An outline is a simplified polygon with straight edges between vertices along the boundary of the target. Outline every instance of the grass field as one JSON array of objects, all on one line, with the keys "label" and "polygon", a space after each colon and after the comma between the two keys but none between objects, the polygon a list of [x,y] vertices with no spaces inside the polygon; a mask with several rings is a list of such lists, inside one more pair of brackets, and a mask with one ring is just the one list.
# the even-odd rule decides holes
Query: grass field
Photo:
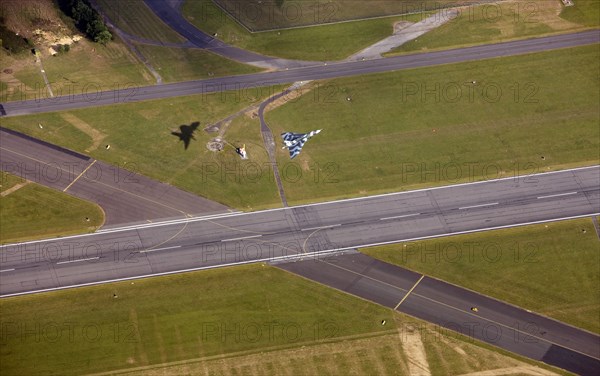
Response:
[{"label": "grass field", "polygon": [[96,0],[102,11],[111,21],[118,28],[129,34],[158,42],[173,43],[185,42],[185,39],[160,20],[146,5],[143,0]]},{"label": "grass field", "polygon": [[566,20],[587,26],[594,27],[600,26],[600,3],[595,0],[580,0],[571,7],[565,7],[560,16]]},{"label": "grass field", "polygon": [[297,168],[285,170],[290,158],[285,150],[279,150],[277,154],[281,175],[291,177],[283,180],[288,202],[297,203],[394,191],[541,172],[569,167],[597,164],[600,145],[600,130],[598,126],[600,81],[596,67],[600,57],[597,45],[528,55],[332,80],[292,102],[267,113],[267,120],[276,135],[284,131],[304,132],[322,128],[322,132],[307,143],[299,157],[294,160]]},{"label": "grass field", "polygon": [[[236,0],[215,0],[217,4],[251,31],[255,31],[313,25],[368,18],[407,14],[439,9],[448,6],[466,5],[477,1],[475,0],[427,0],[423,1],[415,0],[402,0],[398,1],[382,0],[371,0],[367,1],[353,0],[333,0],[325,2],[302,2],[279,0],[255,0],[243,2]],[[209,8],[205,8],[205,12],[210,12]],[[186,0],[190,2],[195,0]]]},{"label": "grass field", "polygon": [[[600,52],[592,46],[508,58],[340,79],[324,83],[297,99],[268,113],[267,118],[275,136],[284,131],[307,131],[323,127],[323,132],[309,141],[300,156],[291,162],[287,153],[278,147],[278,162],[288,201],[295,203],[356,196],[538,172],[598,163],[598,71],[582,68],[596,66]],[[107,136],[106,142],[113,145],[109,153],[103,149],[92,152],[92,157],[112,163],[132,163],[140,173],[242,210],[266,208],[280,205],[260,135],[258,122],[247,117],[238,118],[225,134],[225,139],[236,144],[246,142],[252,160],[241,161],[230,146],[216,154],[207,150],[206,143],[213,137],[198,129],[188,151],[170,132],[182,125],[200,121],[201,129],[275,92],[266,88],[232,93],[188,97],[73,111],[76,116]],[[91,137],[78,130],[57,113],[3,119],[4,126],[83,152],[93,143]],[[440,101],[431,93],[422,98],[420,89],[433,88],[440,86]],[[452,101],[455,86],[460,85],[462,98]],[[477,83],[474,88],[465,84],[475,79]],[[498,99],[494,88],[499,88],[503,93]],[[417,95],[407,95],[417,87]],[[43,130],[36,127],[41,121]]]},{"label": "grass field", "polygon": [[222,76],[253,73],[261,71],[261,69],[248,65],[235,62],[203,50],[197,49],[184,49],[145,45],[137,45],[136,47],[159,73],[165,82],[173,82]]},{"label": "grass field", "polygon": [[[69,52],[55,56],[42,57],[43,66],[55,96],[78,94],[83,92],[94,93],[100,90],[113,90],[117,87],[124,87],[128,85],[149,85],[155,80],[144,67],[128,50],[118,39],[105,46],[82,40],[72,46]],[[24,54],[16,56],[10,56],[2,51],[2,70],[11,68],[12,74],[0,72],[0,79],[5,85],[0,86],[0,97],[1,101],[24,100],[49,97],[39,67],[35,62],[34,56],[30,54]],[[79,69],[72,69],[75,65]]]},{"label": "grass field", "polygon": [[424,16],[419,14],[388,18],[296,29],[256,33],[250,33],[229,17],[209,0],[193,0],[185,2],[182,8],[184,16],[198,28],[210,34],[217,34],[218,38],[230,44],[267,55],[293,59],[322,61],[327,60],[341,60],[382,39],[392,34],[394,23],[399,20],[408,21],[420,21]]},{"label": "grass field", "polygon": [[[87,134],[75,126],[61,112],[3,119],[3,125],[47,141],[90,155],[94,158],[122,166],[127,165],[139,173],[163,181],[199,195],[245,210],[278,205],[278,196],[261,138],[257,121],[245,122],[237,120],[225,136],[226,141],[238,145],[246,143],[253,160],[243,162],[236,154],[232,146],[227,146],[224,152],[215,153],[206,149],[207,142],[215,136],[204,133],[203,128],[268,96],[273,92],[271,87],[253,90],[239,90],[234,92],[174,98],[164,100],[125,104],[116,106],[85,109],[68,112],[106,137],[101,141],[111,145],[110,152],[103,148],[88,151],[94,144],[93,135]],[[179,138],[171,134],[183,125],[190,125],[195,122],[201,122],[187,151]],[[38,128],[38,123],[43,124],[43,129]]]},{"label": "grass field", "polygon": [[[139,61],[134,57],[117,37],[105,46],[83,39],[78,42],[71,44],[70,51],[54,56],[50,56],[49,47],[56,44],[58,39],[82,35],[74,26],[71,20],[60,11],[54,1],[44,0],[28,0],[26,8],[21,1],[14,1],[3,2],[0,12],[5,18],[6,24],[32,41],[43,63],[43,67],[56,95],[68,95],[85,91],[94,91],[99,89],[111,90],[117,85],[146,85],[154,83],[154,79]],[[48,97],[43,78],[35,57],[30,51],[11,55],[0,48],[0,101],[21,100]],[[37,29],[41,33],[33,33]]]},{"label": "grass field", "polygon": [[435,374],[456,374],[495,368],[530,367],[533,362],[520,360],[503,352],[491,351],[489,347],[366,301],[347,295],[268,266],[252,265],[117,283],[0,300],[3,332],[0,349],[3,375],[22,374],[76,374],[132,370],[139,374],[249,374],[317,374],[330,372],[336,374],[406,374],[413,359],[407,343],[421,343],[427,352],[426,362]]},{"label": "grass field", "polygon": [[597,26],[600,21],[600,2],[594,0],[577,2],[576,6],[564,8],[560,0],[546,0],[538,1],[518,0],[507,2],[499,2],[463,8],[458,17],[430,32],[391,51],[387,55],[394,55],[400,53],[440,49],[487,43],[494,43],[513,39],[524,38],[562,32],[574,32],[592,26]]},{"label": "grass field", "polygon": [[0,243],[5,244],[19,241],[89,232],[95,231],[104,221],[104,212],[96,205],[52,189],[41,186],[34,183],[26,182],[21,178],[2,172],[1,177],[0,191],[2,195],[0,199]]},{"label": "grass field", "polygon": [[580,219],[472,234],[455,236],[381,247],[368,248],[361,251],[372,256],[473,290],[600,334],[600,260],[598,236],[590,219]]}]

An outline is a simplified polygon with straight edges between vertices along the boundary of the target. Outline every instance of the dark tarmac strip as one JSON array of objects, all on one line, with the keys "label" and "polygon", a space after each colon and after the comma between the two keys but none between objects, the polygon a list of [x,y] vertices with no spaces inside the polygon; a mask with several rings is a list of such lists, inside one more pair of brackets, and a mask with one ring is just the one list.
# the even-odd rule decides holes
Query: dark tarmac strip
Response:
[{"label": "dark tarmac strip", "polygon": [[212,214],[229,212],[228,207],[145,177],[135,172],[135,165],[125,165],[124,168],[107,164],[78,153],[5,128],[0,127],[0,169],[28,180],[98,204],[105,212],[105,226],[151,221],[167,218],[183,218],[187,216]]},{"label": "dark tarmac strip", "polygon": [[[441,332],[451,336],[454,331],[521,355],[582,375],[596,375],[600,369],[600,336],[536,314],[460,287],[389,264],[359,253],[353,253],[318,259],[313,257],[299,261],[281,263],[274,265],[282,269],[320,283],[438,325]],[[471,307],[477,307],[477,312],[472,311]]]},{"label": "dark tarmac strip", "polygon": [[43,90],[27,96],[34,99],[8,102],[0,104],[0,116],[13,116],[119,104],[124,103],[227,91],[238,91],[308,80],[318,80],[385,72],[494,58],[518,55],[600,43],[600,29],[577,33],[567,34],[447,50],[398,56],[375,60],[348,62],[341,62],[269,72],[225,77],[152,86],[133,87],[117,90],[106,90],[99,87],[69,88],[67,95],[48,98]]}]

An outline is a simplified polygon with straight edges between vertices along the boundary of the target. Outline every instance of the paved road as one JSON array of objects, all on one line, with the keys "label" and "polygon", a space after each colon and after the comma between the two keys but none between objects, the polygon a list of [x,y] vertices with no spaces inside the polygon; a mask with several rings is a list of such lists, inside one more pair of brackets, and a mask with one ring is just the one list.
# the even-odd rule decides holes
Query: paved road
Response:
[{"label": "paved road", "polygon": [[332,250],[337,251],[369,245],[453,234],[525,223],[600,213],[600,165],[588,168],[514,178],[325,203],[247,213],[231,213],[206,218],[184,219],[164,223],[144,224],[131,227],[104,230],[93,234],[2,247],[0,254],[0,295],[24,293],[74,285],[194,269],[243,263]]},{"label": "paved road", "polygon": [[508,56],[600,43],[600,29],[584,32],[464,48],[442,51],[399,56],[377,60],[347,62],[343,62],[271,72],[161,85],[106,91],[88,86],[82,94],[83,88],[74,88],[80,91],[53,98],[47,98],[44,91],[37,92],[35,98],[30,100],[9,102],[0,104],[0,116],[13,116],[109,105],[121,103],[166,98],[187,95],[212,93],[230,90],[246,90],[250,88],[302,81],[350,76],[392,71],[491,58]]},{"label": "paved road", "polygon": [[[596,335],[456,286],[357,253],[325,258],[282,263],[277,266],[283,269],[329,286],[438,325],[439,332],[452,336],[452,330],[516,353],[537,360],[583,375],[595,375],[600,368],[600,338]],[[470,307],[477,307],[477,312],[472,311]]]},{"label": "paved road", "polygon": [[203,215],[230,212],[228,207],[148,178],[135,172],[135,165],[115,166],[98,161],[86,156],[33,138],[11,130],[0,127],[0,170],[5,171],[42,185],[65,192],[74,196],[97,203],[105,212],[105,227],[134,222],[144,222],[173,217],[183,218],[193,215]]}]

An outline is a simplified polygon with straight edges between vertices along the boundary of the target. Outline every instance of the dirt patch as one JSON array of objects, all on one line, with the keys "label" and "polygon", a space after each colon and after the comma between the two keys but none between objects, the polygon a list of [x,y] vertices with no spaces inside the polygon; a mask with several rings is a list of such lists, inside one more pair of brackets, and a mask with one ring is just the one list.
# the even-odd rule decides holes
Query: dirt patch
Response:
[{"label": "dirt patch", "polygon": [[29,181],[26,181],[22,183],[19,183],[8,189],[0,193],[0,197],[4,197],[12,193],[25,186],[29,184]]},{"label": "dirt patch", "polygon": [[222,139],[218,138],[215,138],[207,143],[207,146],[208,150],[215,152],[219,152],[223,150],[225,145],[225,144]]},{"label": "dirt patch", "polygon": [[414,24],[413,22],[405,21],[399,21],[393,24],[393,34],[397,34],[398,33],[404,29]]},{"label": "dirt patch", "polygon": [[[340,370],[321,358],[332,358],[346,363],[349,367],[352,374],[362,374],[365,370],[361,367],[362,355],[382,372],[386,371],[379,363],[380,355],[389,348],[396,348],[398,344],[397,334],[386,334],[382,333],[377,335],[361,335],[342,338],[330,343],[319,343],[312,345],[301,345],[291,348],[263,348],[261,352],[255,353],[246,352],[204,357],[196,359],[174,362],[170,364],[142,367],[104,373],[113,374],[125,373],[129,375],[157,375],[184,374],[241,374],[258,376],[273,373],[268,369],[276,369],[278,374],[289,375],[300,374],[318,374],[321,369],[328,374],[340,374]],[[398,354],[387,354],[393,357],[397,362],[401,362]],[[406,369],[399,367],[399,373],[406,373]],[[295,368],[302,364],[302,369]]]},{"label": "dirt patch", "polygon": [[274,101],[268,105],[265,109],[265,113],[266,113],[275,109],[288,103],[296,100],[300,97],[312,91],[315,86],[315,84],[311,82],[306,84],[299,88],[293,90],[289,93]]},{"label": "dirt patch", "polygon": [[92,146],[84,150],[87,152],[91,152],[97,149],[107,135],[97,130],[90,125],[84,121],[78,118],[74,115],[69,113],[62,113],[60,116],[66,121],[72,125],[92,138]]},{"label": "dirt patch", "polygon": [[418,328],[413,328],[409,325],[406,325],[399,333],[403,349],[408,360],[409,375],[431,376],[431,371],[430,371],[426,353]]},{"label": "dirt patch", "polygon": [[67,26],[61,19],[60,12],[52,1],[44,0],[27,0],[27,6],[24,6],[22,2],[16,1],[8,1],[3,4],[3,14],[4,22],[7,28],[24,37],[32,41],[36,47],[38,53],[48,54],[52,55],[56,53],[58,45],[70,45],[82,39],[83,37]]}]

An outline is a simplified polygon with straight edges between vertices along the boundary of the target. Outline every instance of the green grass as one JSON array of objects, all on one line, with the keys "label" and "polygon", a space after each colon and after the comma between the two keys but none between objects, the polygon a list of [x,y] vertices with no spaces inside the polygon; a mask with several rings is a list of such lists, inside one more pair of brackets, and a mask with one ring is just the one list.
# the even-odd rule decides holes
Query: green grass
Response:
[{"label": "green grass", "polygon": [[222,76],[260,72],[262,69],[235,62],[203,50],[197,49],[184,49],[145,45],[137,45],[136,47],[148,60],[161,76],[165,82],[173,82]]},{"label": "green grass", "polygon": [[600,333],[600,273],[600,258],[597,234],[590,219],[581,219],[464,235],[365,249],[360,250],[372,256],[476,291],[596,333]]},{"label": "green grass", "polygon": [[[4,329],[16,327],[33,328],[33,334],[3,336],[1,354],[3,374],[81,374],[177,361],[193,358],[267,348],[295,347],[299,344],[346,336],[394,330],[393,311],[291,275],[278,269],[257,265],[125,282],[24,297],[4,299],[0,301]],[[56,342],[52,343],[51,331],[55,327],[59,332]],[[390,323],[384,327],[379,324],[384,319]]]},{"label": "green grass", "polygon": [[[116,106],[85,109],[69,112],[106,136],[102,142],[112,145],[110,151],[102,148],[86,153],[93,143],[92,139],[63,118],[60,113],[52,113],[3,119],[3,126],[20,131],[35,137],[90,155],[94,158],[129,168],[149,177],[171,184],[188,191],[243,210],[278,206],[279,201],[266,154],[262,147],[258,121],[236,120],[225,136],[226,140],[237,145],[246,143],[252,160],[242,162],[230,145],[219,154],[208,150],[206,145],[215,135],[210,135],[203,131],[204,127],[217,121],[270,95],[274,89],[264,88],[224,93],[173,98],[163,100],[123,104]],[[180,125],[188,125],[200,121],[200,126],[194,134],[195,140],[191,140],[189,148],[185,151],[184,144],[170,132],[179,130]],[[43,129],[38,128],[38,123],[43,124]]]},{"label": "green grass", "polygon": [[287,30],[254,33],[250,33],[226,15],[209,0],[194,0],[185,2],[182,8],[184,16],[198,28],[210,34],[217,34],[217,37],[227,43],[263,54],[291,59],[312,60],[322,61],[343,59],[378,41],[391,35],[394,22],[401,20],[415,21],[423,19],[423,15],[414,15],[328,25]]},{"label": "green grass", "polygon": [[[237,20],[250,30],[255,31],[294,27],[361,19],[436,10],[445,6],[455,6],[477,2],[473,0],[438,0],[434,1],[402,0],[398,1],[380,0],[361,1],[357,0],[333,0],[319,3],[315,2],[299,2],[280,0],[258,0],[243,2],[235,0],[215,0],[221,7],[226,9]],[[205,7],[205,11],[208,15],[212,9]],[[187,0],[191,2],[195,0]]]},{"label": "green grass", "polygon": [[102,11],[111,21],[114,25],[129,34],[155,41],[176,43],[185,41],[185,39],[160,20],[146,5],[143,0],[96,0]]},{"label": "green grass", "polygon": [[24,182],[25,181],[21,178],[17,176],[3,172],[1,172],[0,175],[1,178],[0,183],[0,192],[4,192],[9,189],[16,185]]},{"label": "green grass", "polygon": [[[117,39],[105,46],[82,40],[72,45],[69,52],[53,56],[42,57],[43,67],[50,82],[55,96],[78,94],[85,92],[91,95],[101,90],[113,90],[118,87],[146,85],[153,83],[154,79],[141,63],[132,55],[121,41]],[[1,100],[25,100],[48,97],[43,78],[33,56],[12,57],[6,61],[14,71],[10,75],[3,73],[0,78],[3,82],[11,82],[6,87],[2,87],[0,94]]]},{"label": "green grass", "polygon": [[[599,133],[598,125],[598,72],[581,67],[595,67],[599,58],[596,46],[590,46],[514,57],[334,80],[267,114],[267,119],[276,137],[283,131],[307,131],[323,127],[323,132],[309,141],[300,156],[293,160],[278,146],[277,156],[288,202],[296,203],[357,196],[538,172],[598,163]],[[267,88],[203,96],[195,96],[72,111],[76,116],[107,136],[104,142],[111,144],[110,153],[103,149],[92,152],[92,157],[122,166],[129,163],[137,172],[227,205],[244,210],[274,207],[280,203],[262,144],[258,122],[244,117],[236,120],[224,137],[233,144],[246,143],[252,160],[241,161],[229,145],[224,152],[216,154],[206,149],[206,143],[213,137],[198,129],[188,151],[170,132],[182,125],[200,121],[203,128],[275,92]],[[5,126],[84,153],[92,143],[91,138],[67,122],[57,113],[3,119]],[[415,82],[418,87],[452,87],[451,83],[460,83],[463,97],[455,102],[427,97],[403,95]],[[483,95],[483,88],[498,85],[504,92],[496,103],[489,103]],[[472,102],[468,84],[474,79],[478,80]],[[519,99],[515,102],[514,83],[519,84]],[[528,98],[533,87],[536,94]],[[44,129],[37,128],[38,123],[44,124]]]},{"label": "green grass", "polygon": [[[293,162],[297,167],[288,168],[289,158],[285,150],[278,150],[277,158],[289,203],[297,203],[411,189],[421,187],[541,172],[575,166],[597,164],[600,145],[600,130],[598,126],[600,81],[596,67],[600,58],[597,46],[587,46],[528,55],[338,79],[325,83],[291,103],[267,113],[266,118],[275,135],[285,131],[304,132],[320,128],[324,130],[308,142],[300,155]],[[435,90],[437,84],[439,97],[424,92]]]},{"label": "green grass", "polygon": [[[0,243],[11,243],[19,241],[89,232],[96,230],[104,221],[104,212],[96,205],[61,192],[32,183],[28,184],[0,198]],[[2,172],[2,193],[16,184],[24,183],[22,179]]]},{"label": "green grass", "polygon": [[252,265],[116,283],[5,299],[0,300],[3,333],[0,348],[3,375],[22,374],[75,374],[124,371],[147,375],[176,374],[243,374],[252,375],[279,374],[282,368],[297,374],[363,374],[376,372],[385,374],[408,373],[408,363],[403,340],[415,329],[420,333],[432,371],[443,374],[460,374],[489,369],[533,365],[557,371],[551,367],[525,359],[355,297],[337,291],[269,266]]},{"label": "green grass", "polygon": [[418,51],[424,51],[471,45],[497,42],[556,33],[573,32],[584,29],[589,26],[597,26],[598,22],[600,3],[594,0],[589,2],[583,2],[579,8],[567,9],[561,14],[562,5],[560,1],[537,1],[519,0],[505,3],[501,2],[463,8],[459,16],[455,19],[391,51],[386,55]]},{"label": "green grass", "polygon": [[594,27],[600,26],[600,2],[593,0],[578,0],[573,7],[565,7],[560,16],[566,20],[587,26]]}]

